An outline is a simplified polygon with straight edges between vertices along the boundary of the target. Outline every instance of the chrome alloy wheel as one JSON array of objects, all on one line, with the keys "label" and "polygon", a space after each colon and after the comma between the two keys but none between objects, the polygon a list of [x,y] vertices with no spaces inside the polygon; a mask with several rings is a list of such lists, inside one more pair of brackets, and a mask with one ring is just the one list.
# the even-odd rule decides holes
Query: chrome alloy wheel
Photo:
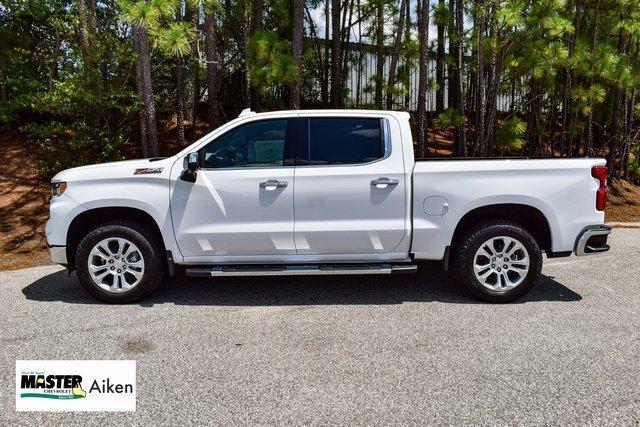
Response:
[{"label": "chrome alloy wheel", "polygon": [[97,285],[103,290],[114,293],[118,293],[128,291],[140,283],[144,273],[144,259],[141,252],[137,246],[127,239],[114,237],[105,239],[96,244],[92,249],[88,258],[88,270],[93,281]]},{"label": "chrome alloy wheel", "polygon": [[530,265],[530,260],[528,252],[521,242],[511,237],[503,236],[498,236],[488,240],[481,245],[476,252],[473,265],[475,276],[480,283],[485,287],[494,291],[509,290],[515,288],[523,282],[527,275]]}]

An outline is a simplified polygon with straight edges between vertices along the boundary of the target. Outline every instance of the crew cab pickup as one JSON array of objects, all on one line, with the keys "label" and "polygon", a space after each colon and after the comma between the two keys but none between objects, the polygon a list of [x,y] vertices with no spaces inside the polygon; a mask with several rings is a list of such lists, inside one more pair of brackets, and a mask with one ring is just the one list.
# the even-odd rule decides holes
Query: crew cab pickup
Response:
[{"label": "crew cab pickup", "polygon": [[52,260],[76,271],[80,283],[91,295],[105,302],[130,302],[144,297],[154,290],[165,273],[193,276],[383,274],[417,272],[419,261],[439,259],[474,296],[491,302],[515,301],[531,289],[541,274],[542,252],[548,257],[594,254],[608,250],[607,237],[611,229],[604,225],[607,171],[605,159],[475,159],[415,160],[408,114],[404,112],[340,110],[286,111],[256,114],[246,109],[238,118],[218,128],[174,156],[87,166],[62,171],[52,179],[52,196],[46,234]]}]

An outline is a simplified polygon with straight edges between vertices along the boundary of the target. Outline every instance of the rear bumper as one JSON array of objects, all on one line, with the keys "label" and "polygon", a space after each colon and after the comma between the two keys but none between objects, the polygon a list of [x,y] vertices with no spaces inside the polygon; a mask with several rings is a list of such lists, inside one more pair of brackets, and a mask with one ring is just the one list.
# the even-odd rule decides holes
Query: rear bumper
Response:
[{"label": "rear bumper", "polygon": [[606,241],[611,231],[611,227],[602,224],[600,225],[593,225],[585,227],[578,236],[576,240],[574,251],[577,256],[581,256],[594,254],[608,251],[610,248]]}]

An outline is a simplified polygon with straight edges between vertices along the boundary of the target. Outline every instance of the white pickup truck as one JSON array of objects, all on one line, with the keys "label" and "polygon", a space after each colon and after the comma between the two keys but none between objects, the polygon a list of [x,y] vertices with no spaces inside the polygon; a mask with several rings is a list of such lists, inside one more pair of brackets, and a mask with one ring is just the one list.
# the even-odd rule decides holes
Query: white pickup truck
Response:
[{"label": "white pickup truck", "polygon": [[473,295],[489,302],[515,301],[532,288],[541,273],[543,250],[548,257],[592,254],[608,250],[607,237],[611,229],[603,224],[607,171],[604,159],[469,159],[415,160],[408,114],[403,112],[342,110],[288,111],[256,114],[246,110],[237,118],[212,132],[174,156],[80,167],[61,172],[52,179],[52,196],[46,234],[52,260],[76,271],[79,281],[89,293],[100,300],[111,303],[136,301],[154,290],[166,271],[173,275],[178,269],[189,276],[384,274],[417,272],[420,260],[440,260]]}]

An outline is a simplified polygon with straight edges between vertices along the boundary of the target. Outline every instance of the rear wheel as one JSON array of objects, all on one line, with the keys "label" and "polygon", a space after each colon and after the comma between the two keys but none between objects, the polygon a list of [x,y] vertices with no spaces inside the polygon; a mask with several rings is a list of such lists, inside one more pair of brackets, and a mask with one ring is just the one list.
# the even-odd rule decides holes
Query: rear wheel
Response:
[{"label": "rear wheel", "polygon": [[128,222],[112,222],[99,226],[88,233],[78,246],[76,253],[76,263],[78,279],[86,291],[99,300],[110,303],[123,303],[136,301],[151,293],[157,286],[163,277],[163,265],[162,246],[154,234],[139,224]]},{"label": "rear wheel", "polygon": [[494,302],[511,302],[523,296],[533,287],[541,274],[542,260],[541,251],[534,237],[525,229],[516,223],[504,220],[497,220],[480,224],[466,232],[455,249],[453,261],[456,278],[476,297],[485,301]]}]

